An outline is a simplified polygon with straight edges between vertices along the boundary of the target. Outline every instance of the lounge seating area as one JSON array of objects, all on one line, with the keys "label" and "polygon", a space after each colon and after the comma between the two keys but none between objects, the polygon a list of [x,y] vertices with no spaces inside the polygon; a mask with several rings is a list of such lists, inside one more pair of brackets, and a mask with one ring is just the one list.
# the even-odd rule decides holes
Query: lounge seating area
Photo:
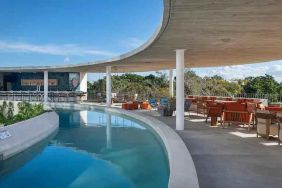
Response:
[{"label": "lounge seating area", "polygon": [[[265,106],[263,99],[236,98],[226,97],[221,98],[214,96],[186,96],[184,107],[185,112],[189,112],[188,117],[192,111],[198,116],[204,117],[206,123],[210,122],[210,126],[215,127],[227,128],[233,125],[245,128],[249,132],[252,130],[256,130],[257,135],[267,139],[271,137],[277,138],[279,145],[282,140],[282,132],[280,137],[280,121],[282,125],[282,118],[278,115],[282,114],[282,107],[278,106]],[[147,101],[135,101],[124,103],[122,104],[122,108],[128,110],[135,110],[139,109],[148,110],[155,110],[162,116],[175,116],[176,106],[175,98],[162,97],[158,100],[151,98]]]},{"label": "lounge seating area", "polygon": [[219,100],[215,97],[209,97],[189,96],[188,98],[193,102],[195,111],[197,115],[202,114],[205,118],[207,123],[209,118],[211,119],[210,124],[212,126],[216,126],[218,125],[223,128],[230,127],[231,124],[240,126],[244,128],[246,126],[249,133],[252,128],[256,130],[257,137],[261,136],[262,137],[268,139],[273,138],[277,138],[279,145],[282,140],[282,133],[280,134],[281,129],[280,126],[282,123],[282,107],[269,105],[264,107],[263,100],[257,99],[251,99],[239,98],[235,99],[229,98],[222,98]]}]

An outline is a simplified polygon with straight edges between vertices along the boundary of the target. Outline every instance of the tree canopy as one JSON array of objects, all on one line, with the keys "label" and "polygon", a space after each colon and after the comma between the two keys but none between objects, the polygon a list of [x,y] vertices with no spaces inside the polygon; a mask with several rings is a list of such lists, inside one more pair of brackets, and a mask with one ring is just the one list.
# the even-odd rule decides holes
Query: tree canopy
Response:
[{"label": "tree canopy", "polygon": [[[244,79],[240,79],[229,81],[220,76],[216,75],[212,76],[201,77],[194,72],[190,70],[186,70],[184,75],[185,93],[187,95],[208,95],[231,96],[235,96],[241,94],[247,93],[264,94],[281,94],[281,85],[271,75],[267,75],[255,77],[248,77]],[[112,93],[131,95],[137,94],[141,95],[152,96],[168,96],[169,94],[168,87],[169,89],[169,84],[167,75],[162,73],[157,72],[156,74],[151,74],[147,76],[143,76],[135,74],[112,75]],[[92,83],[88,82],[88,90],[92,92],[100,93],[103,95],[105,94],[106,86],[106,77],[93,82]],[[176,80],[177,78],[173,79]]]},{"label": "tree canopy", "polygon": [[281,89],[281,84],[280,84],[275,80],[273,76],[266,74],[265,76],[251,77],[249,77],[245,78],[244,89],[245,93],[249,93],[264,94],[276,94],[280,93]]}]

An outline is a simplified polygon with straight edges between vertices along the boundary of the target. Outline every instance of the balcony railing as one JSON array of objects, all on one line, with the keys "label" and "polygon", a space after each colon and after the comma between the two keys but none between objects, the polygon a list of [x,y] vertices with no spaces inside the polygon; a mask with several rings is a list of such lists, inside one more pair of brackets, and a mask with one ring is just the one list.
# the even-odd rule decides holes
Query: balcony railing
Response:
[{"label": "balcony railing", "polygon": [[[40,91],[0,91],[0,100],[17,101],[26,101],[39,102],[43,102],[44,98],[44,92]],[[72,103],[80,102],[86,94],[87,93],[82,92],[70,91],[49,91],[48,94],[48,101],[51,102],[74,102]]]},{"label": "balcony railing", "polygon": [[[228,97],[237,98],[246,98],[263,99],[267,100],[269,104],[276,103],[281,103],[282,105],[282,94],[259,94],[245,93],[241,94],[233,95],[229,93],[212,93],[204,95],[186,93],[185,96],[191,95],[198,96],[215,96],[218,98]],[[129,101],[140,100],[142,101],[147,100],[150,98],[154,98],[158,99],[165,96],[163,96],[155,93],[140,93],[136,94],[127,92],[129,93],[114,93],[113,96],[114,101],[119,102]],[[98,92],[92,91],[88,91],[88,101],[95,102],[105,102],[106,98],[106,95]]]}]

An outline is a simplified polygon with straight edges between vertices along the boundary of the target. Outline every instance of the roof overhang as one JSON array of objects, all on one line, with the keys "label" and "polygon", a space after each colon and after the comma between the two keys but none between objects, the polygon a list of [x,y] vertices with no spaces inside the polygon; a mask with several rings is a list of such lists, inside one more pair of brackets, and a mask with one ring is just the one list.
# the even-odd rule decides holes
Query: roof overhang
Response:
[{"label": "roof overhang", "polygon": [[135,50],[115,58],[103,61],[89,62],[84,64],[40,67],[1,67],[0,71],[17,71],[21,72],[30,71],[40,71],[47,70],[51,71],[76,72],[105,72],[107,66],[112,66],[112,72],[137,72],[161,70],[175,68],[175,49],[186,49],[185,65],[190,68],[234,65],[256,63],[282,59],[282,1],[269,1],[261,0],[253,1],[247,0],[225,1],[203,0],[205,1],[193,0],[164,0],[163,19],[160,26],[152,37],[143,45]]}]

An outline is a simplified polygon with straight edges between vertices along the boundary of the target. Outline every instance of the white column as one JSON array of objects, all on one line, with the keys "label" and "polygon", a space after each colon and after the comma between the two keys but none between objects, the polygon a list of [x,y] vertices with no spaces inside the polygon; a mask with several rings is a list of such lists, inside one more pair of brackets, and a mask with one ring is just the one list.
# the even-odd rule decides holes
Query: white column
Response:
[{"label": "white column", "polygon": [[111,107],[111,66],[107,66],[106,69],[106,105],[107,107]]},{"label": "white column", "polygon": [[184,58],[185,49],[177,49],[176,52],[176,130],[184,130],[184,67],[185,69],[184,61],[185,63]]},{"label": "white column", "polygon": [[174,79],[173,74],[173,69],[169,70],[169,91],[170,97],[174,97],[174,81],[173,77]]},{"label": "white column", "polygon": [[83,100],[87,100],[87,74],[86,72],[80,72],[80,82],[79,91],[85,92],[86,94],[82,99]]},{"label": "white column", "polygon": [[107,140],[106,147],[108,149],[112,149],[112,133],[111,128],[112,130],[111,119],[111,114],[106,113],[108,114],[106,114],[107,119],[106,136],[106,142]]},{"label": "white column", "polygon": [[48,101],[48,71],[44,71],[44,102],[47,103]]}]

